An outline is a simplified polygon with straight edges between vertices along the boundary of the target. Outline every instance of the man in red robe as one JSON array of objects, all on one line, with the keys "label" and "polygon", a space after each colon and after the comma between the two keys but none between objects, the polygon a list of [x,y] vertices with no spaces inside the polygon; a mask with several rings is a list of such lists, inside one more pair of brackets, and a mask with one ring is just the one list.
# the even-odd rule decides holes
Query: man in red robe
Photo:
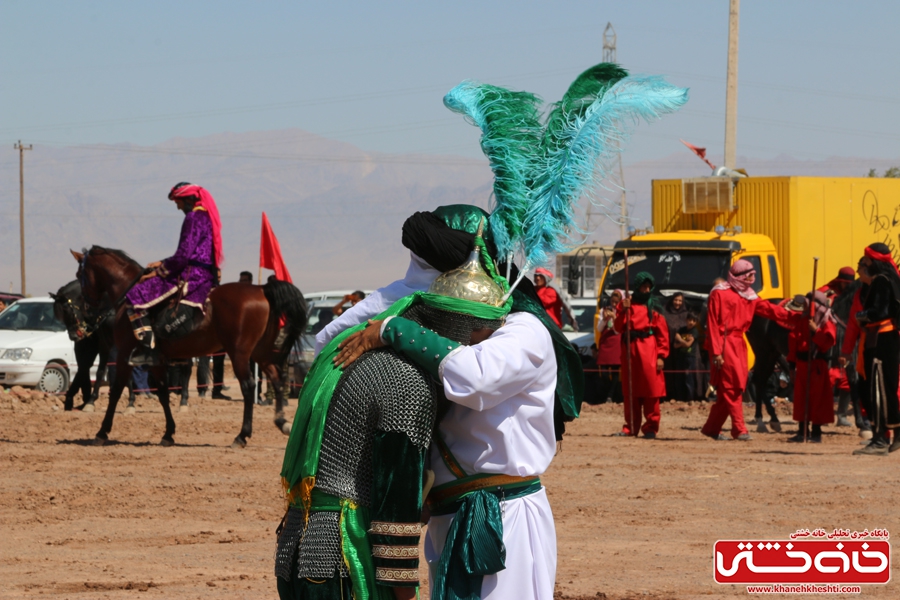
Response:
[{"label": "man in red robe", "polygon": [[708,305],[706,348],[711,358],[711,385],[715,387],[717,400],[712,406],[707,420],[700,432],[716,440],[728,439],[720,430],[730,416],[732,423],[731,434],[733,439],[748,441],[752,438],[747,432],[743,416],[742,396],[748,379],[748,365],[747,348],[744,335],[751,325],[754,316],[758,315],[775,320],[782,326],[789,327],[788,316],[784,309],[759,298],[753,288],[756,272],[751,262],[741,259],[732,265],[726,281],[715,286],[709,296]]},{"label": "man in red robe", "polygon": [[[828,308],[828,300],[824,292],[816,291],[814,309],[810,316],[808,297],[797,296],[788,306],[792,328],[789,338],[789,362],[796,365],[793,410],[793,419],[798,422],[798,432],[788,442],[803,442],[807,440],[814,443],[821,443],[821,425],[834,423],[834,402],[827,354],[835,344],[837,332],[835,323]],[[807,431],[811,422],[813,430]]]},{"label": "man in red robe", "polygon": [[553,273],[546,269],[542,268],[535,269],[534,282],[534,286],[538,296],[545,310],[557,326],[562,329],[563,325],[562,320],[562,311],[565,310],[574,330],[578,331],[577,323],[569,308],[562,300],[558,293],[549,283],[553,278]]},{"label": "man in red robe", "polygon": [[[625,298],[617,305],[614,329],[621,332],[622,350],[621,378],[623,388],[625,423],[619,435],[637,435],[639,429],[647,439],[654,439],[658,433],[660,420],[660,400],[666,393],[663,365],[669,351],[668,325],[663,317],[651,307],[650,302],[654,279],[649,273],[639,272],[635,279],[636,292],[629,298]],[[630,349],[627,340],[626,329],[630,331]],[[626,356],[630,351],[630,368]],[[646,421],[642,424],[641,410]]]}]

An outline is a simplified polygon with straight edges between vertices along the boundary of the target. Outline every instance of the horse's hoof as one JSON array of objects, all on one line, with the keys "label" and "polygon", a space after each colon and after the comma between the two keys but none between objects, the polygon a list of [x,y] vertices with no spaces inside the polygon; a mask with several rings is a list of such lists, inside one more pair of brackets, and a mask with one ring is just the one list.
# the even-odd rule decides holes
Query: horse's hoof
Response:
[{"label": "horse's hoof", "polygon": [[163,437],[160,442],[160,445],[164,447],[170,447],[174,445],[175,443],[173,439],[169,438]]},{"label": "horse's hoof", "polygon": [[81,408],[82,412],[90,413],[95,412],[95,407],[93,403],[87,403]]},{"label": "horse's hoof", "polygon": [[185,404],[179,406],[179,411],[180,413],[184,413],[189,412],[189,406]]},{"label": "horse's hoof", "polygon": [[98,436],[93,439],[92,445],[97,446],[102,446],[106,444],[107,440]]},{"label": "horse's hoof", "polygon": [[125,414],[128,415],[132,415],[136,413],[136,408],[133,406],[128,406],[125,410]]},{"label": "horse's hoof", "polygon": [[290,422],[286,422],[282,424],[281,429],[282,433],[286,435],[290,435],[292,427],[292,423]]},{"label": "horse's hoof", "polygon": [[247,444],[246,440],[241,439],[240,437],[236,437],[231,446],[232,449],[241,449],[245,448]]}]

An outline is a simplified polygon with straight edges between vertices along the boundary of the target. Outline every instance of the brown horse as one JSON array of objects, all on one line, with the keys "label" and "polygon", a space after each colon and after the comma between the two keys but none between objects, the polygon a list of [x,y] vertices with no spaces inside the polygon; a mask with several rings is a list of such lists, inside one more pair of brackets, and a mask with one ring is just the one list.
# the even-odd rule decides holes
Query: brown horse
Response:
[{"label": "brown horse", "polygon": [[[281,281],[272,281],[263,286],[235,283],[214,287],[205,306],[205,314],[201,324],[189,334],[177,340],[158,340],[156,346],[165,362],[209,355],[224,349],[231,359],[235,374],[239,381],[244,403],[243,424],[231,447],[244,447],[252,433],[252,420],[256,386],[249,368],[250,360],[255,361],[276,387],[275,425],[285,433],[289,433],[290,425],[284,418],[283,367],[291,348],[302,332],[307,320],[307,306],[301,293],[294,285]],[[128,360],[137,343],[125,307],[125,295],[144,273],[144,268],[121,251],[94,246],[83,253],[71,251],[79,265],[77,276],[81,283],[85,304],[94,311],[115,307],[114,340],[117,351],[116,376],[111,388],[106,415],[94,441],[97,446],[107,442],[119,398],[132,370]],[[166,447],[174,444],[175,423],[170,408],[164,366],[151,369],[159,381],[158,396],[165,414],[166,430],[160,443]]]}]

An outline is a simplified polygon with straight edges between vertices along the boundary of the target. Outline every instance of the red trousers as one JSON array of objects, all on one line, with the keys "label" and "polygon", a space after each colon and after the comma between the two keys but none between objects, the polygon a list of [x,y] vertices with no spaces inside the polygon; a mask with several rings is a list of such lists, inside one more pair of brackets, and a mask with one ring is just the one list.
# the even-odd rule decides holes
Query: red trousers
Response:
[{"label": "red trousers", "polygon": [[716,437],[720,434],[722,426],[730,415],[732,424],[731,433],[733,439],[748,432],[744,420],[742,399],[743,391],[735,389],[721,389],[717,390],[717,400],[711,407],[708,418],[701,430],[704,435]]},{"label": "red trousers", "polygon": [[[626,396],[623,401],[625,424],[622,429],[622,432],[629,435],[633,435],[639,427],[642,433],[646,433],[651,432],[655,434],[659,432],[660,414],[660,397],[654,397],[634,398],[631,404]],[[643,409],[643,415],[646,420],[641,426]]]}]

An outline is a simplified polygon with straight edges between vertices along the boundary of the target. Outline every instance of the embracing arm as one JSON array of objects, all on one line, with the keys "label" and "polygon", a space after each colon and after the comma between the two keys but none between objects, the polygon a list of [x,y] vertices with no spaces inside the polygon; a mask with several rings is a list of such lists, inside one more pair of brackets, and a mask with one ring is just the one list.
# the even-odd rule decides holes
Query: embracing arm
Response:
[{"label": "embracing arm", "polygon": [[529,389],[548,369],[556,374],[556,360],[550,334],[537,318],[527,313],[513,313],[508,319],[506,324],[481,343],[471,346],[462,346],[443,361],[441,371],[445,395],[448,400],[474,410],[479,411],[491,409],[504,401]]}]

